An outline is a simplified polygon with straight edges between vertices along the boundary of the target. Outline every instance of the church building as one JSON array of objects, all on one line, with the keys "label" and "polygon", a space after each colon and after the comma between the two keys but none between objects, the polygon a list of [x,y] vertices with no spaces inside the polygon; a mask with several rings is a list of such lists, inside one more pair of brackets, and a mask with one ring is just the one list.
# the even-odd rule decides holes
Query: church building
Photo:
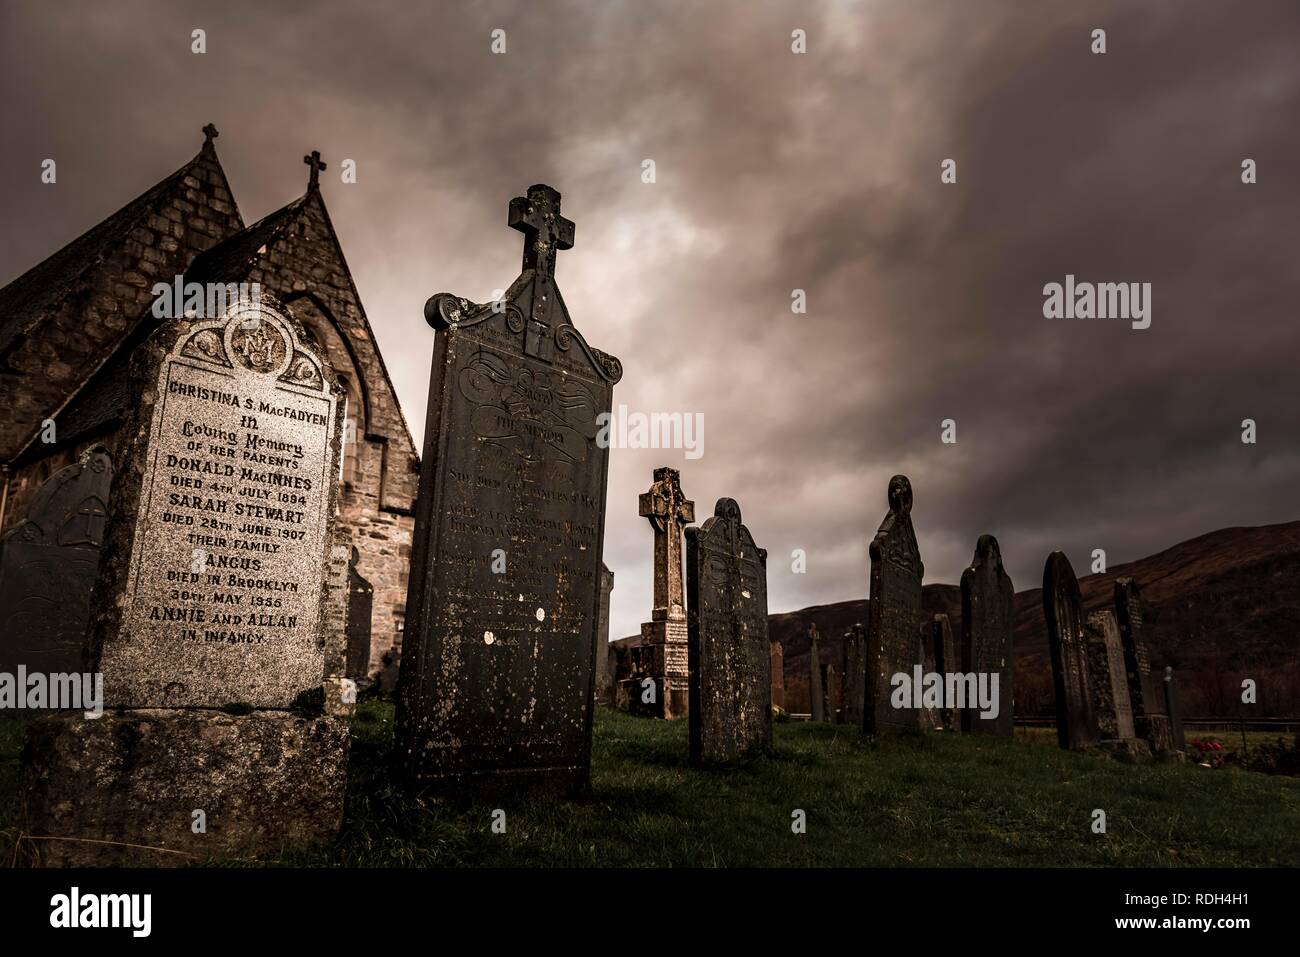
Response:
[{"label": "church building", "polygon": [[[209,123],[199,154],[144,193],[0,290],[0,597],[0,635],[32,634],[50,626],[50,614],[87,603],[107,508],[113,455],[131,395],[125,385],[130,352],[152,329],[153,286],[183,276],[185,282],[257,283],[284,303],[323,357],[331,363],[347,396],[339,518],[354,547],[348,674],[354,677],[393,676],[402,638],[419,466],[417,452],[322,195],[318,152],[303,158],[309,167],[306,193],[250,226],[245,224],[215,150],[216,129]],[[73,621],[51,640],[79,646],[82,632]],[[0,667],[14,655],[0,647]]]}]

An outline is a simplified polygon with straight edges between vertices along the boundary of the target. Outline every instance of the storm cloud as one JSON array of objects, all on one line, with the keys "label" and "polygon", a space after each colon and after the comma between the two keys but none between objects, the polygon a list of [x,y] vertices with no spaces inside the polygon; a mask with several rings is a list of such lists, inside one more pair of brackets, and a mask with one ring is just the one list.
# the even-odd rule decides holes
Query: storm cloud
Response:
[{"label": "storm cloud", "polygon": [[[538,181],[557,187],[577,228],[575,249],[560,254],[557,277],[578,328],[626,367],[614,401],[635,410],[704,414],[705,453],[620,449],[612,452],[605,557],[615,574],[612,634],[631,635],[650,610],[650,529],[636,507],[656,465],[676,466],[702,521],[720,496],[734,497],[768,559],[772,611],[866,596],[867,544],[883,516],[889,475],[909,474],[927,581],[956,582],[982,532],[997,534],[1017,588],[1035,587],[1048,551],[1064,547],[1081,573],[1098,547],[1118,564],[1215,528],[1298,519],[1300,404],[1296,389],[1300,140],[1300,7],[1290,0],[1225,4],[1217,0],[1129,2],[582,2],[367,4],[7,3],[0,15],[0,69],[6,102],[0,185],[6,216],[0,247],[0,282],[6,282],[187,161],[210,120],[242,214],[249,224],[303,192],[305,151],[324,153],[323,192],[415,437],[420,441],[433,334],[420,315],[426,297],[443,290],[485,301],[518,274],[521,237],[505,227],[507,201]],[[1152,283],[1152,327],[1140,331],[1121,321],[1044,319],[1043,286],[1069,275],[1083,281]],[[40,184],[40,162],[58,160],[58,185]],[[1258,444],[1240,442],[1244,418],[1257,420]],[[343,159],[356,160],[357,184],[338,181]],[[807,31],[807,54],[791,53],[793,30]],[[1258,163],[1258,183],[1241,183],[1244,159]],[[202,28],[208,52],[191,54],[191,30]],[[490,52],[492,30],[505,30],[507,53]],[[957,183],[940,182],[943,160],[956,161]],[[791,313],[794,289],[806,291],[807,314]],[[943,420],[956,420],[956,444],[941,442]],[[1090,52],[1096,28],[1106,30],[1107,53]],[[806,551],[807,573],[792,572],[792,550]],[[656,182],[642,182],[643,160],[655,161]]]}]

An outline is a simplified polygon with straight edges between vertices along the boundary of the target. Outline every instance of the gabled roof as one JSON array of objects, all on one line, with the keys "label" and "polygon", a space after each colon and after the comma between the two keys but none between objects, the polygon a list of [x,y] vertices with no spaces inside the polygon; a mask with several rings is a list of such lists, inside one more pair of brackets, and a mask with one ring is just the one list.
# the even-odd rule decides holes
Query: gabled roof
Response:
[{"label": "gabled roof", "polygon": [[0,289],[0,357],[19,336],[29,331],[81,276],[102,260],[105,255],[125,242],[131,230],[145,220],[166,195],[184,188],[183,181],[206,156],[215,162],[215,152],[209,141],[192,160],[71,242]]}]

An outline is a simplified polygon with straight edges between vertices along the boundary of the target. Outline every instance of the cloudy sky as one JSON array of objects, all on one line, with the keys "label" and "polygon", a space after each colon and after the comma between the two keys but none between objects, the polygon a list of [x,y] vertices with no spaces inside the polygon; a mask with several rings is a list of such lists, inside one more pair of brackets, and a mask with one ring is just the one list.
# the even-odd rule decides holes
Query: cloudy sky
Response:
[{"label": "cloudy sky", "polygon": [[[1047,552],[1064,547],[1082,574],[1095,547],[1118,564],[1215,528],[1300,519],[1300,267],[1300,3],[1246,0],[758,2],[483,0],[416,5],[319,1],[266,10],[250,3],[8,2],[0,9],[0,81],[5,92],[0,283],[8,281],[191,158],[207,121],[247,223],[302,194],[305,151],[322,150],[325,198],[418,442],[434,335],[420,315],[425,298],[442,290],[484,301],[518,274],[522,236],[505,227],[508,200],[538,181],[556,186],[577,229],[575,249],[561,254],[557,274],[576,325],[626,367],[614,399],[634,410],[703,413],[705,451],[613,451],[605,558],[616,574],[612,635],[632,634],[650,610],[650,528],[636,507],[656,465],[678,466],[702,521],[720,495],[734,497],[768,559],[772,611],[866,596],[867,544],[883,516],[888,477],[909,474],[927,581],[956,582],[981,532],[998,536],[1017,588],[1036,587]],[[1152,324],[1043,318],[1043,287],[1070,274],[1082,281],[1152,283]],[[40,161],[57,158],[58,186],[39,185]],[[358,183],[338,182],[342,159],[357,161]],[[1241,443],[1242,419],[1257,420],[1258,444]],[[207,31],[207,54],[190,53],[193,29]],[[1241,183],[1242,160],[1256,160],[1258,183]],[[792,290],[806,290],[807,314],[791,313]],[[943,160],[956,160],[956,184],[940,182]],[[1090,53],[1095,28],[1106,30],[1106,54]],[[956,444],[941,442],[942,420],[956,420]],[[792,550],[806,550],[807,572],[791,572]],[[793,30],[806,30],[807,53],[791,52]],[[506,54],[490,52],[494,29],[505,30]],[[643,160],[655,161],[656,182],[642,182]]]}]

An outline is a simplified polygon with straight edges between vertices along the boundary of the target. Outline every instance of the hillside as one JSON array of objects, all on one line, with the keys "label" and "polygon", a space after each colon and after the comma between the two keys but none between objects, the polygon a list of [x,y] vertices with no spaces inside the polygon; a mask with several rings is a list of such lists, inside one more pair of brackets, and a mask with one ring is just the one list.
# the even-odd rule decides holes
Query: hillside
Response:
[{"label": "hillside", "polygon": [[[1241,677],[1254,677],[1259,689],[1258,716],[1300,714],[1300,522],[1222,529],[1178,544],[1149,557],[1108,568],[1108,572],[1079,578],[1087,611],[1111,606],[1115,578],[1128,575],[1138,583],[1147,605],[1153,667],[1173,666],[1178,671],[1188,713],[1215,715],[1236,714]],[[770,637],[784,647],[788,708],[807,711],[808,625],[815,622],[822,637],[823,662],[830,662],[845,631],[856,622],[867,623],[867,600],[856,599],[769,616]],[[1040,586],[1015,593],[1016,710],[1019,715],[1051,713],[1052,689]],[[956,585],[928,584],[922,588],[925,613],[948,613],[956,636],[960,634],[960,589]]]}]

